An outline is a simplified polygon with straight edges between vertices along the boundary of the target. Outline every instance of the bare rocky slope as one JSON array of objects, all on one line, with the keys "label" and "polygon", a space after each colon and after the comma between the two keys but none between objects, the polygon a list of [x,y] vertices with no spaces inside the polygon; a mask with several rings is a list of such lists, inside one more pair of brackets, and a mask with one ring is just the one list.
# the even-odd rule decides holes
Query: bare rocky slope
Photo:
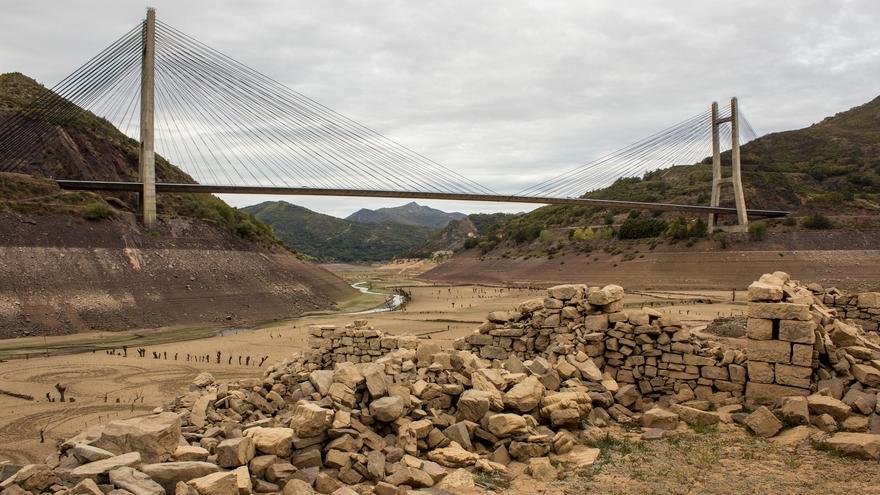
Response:
[{"label": "bare rocky slope", "polygon": [[[80,109],[61,115],[37,112],[21,113],[33,100],[48,90],[21,74],[0,74],[0,123],[13,119],[24,131],[16,140],[0,142],[0,169],[12,167],[17,173],[0,172],[0,338],[162,326],[253,322],[298,315],[308,311],[330,309],[338,301],[356,293],[343,280],[325,270],[303,260],[283,246],[269,226],[210,195],[188,194],[159,194],[159,221],[157,227],[147,232],[133,218],[134,195],[104,195],[88,192],[61,191],[49,177],[108,180],[132,180],[137,172],[137,143],[116,130],[106,121]],[[157,156],[157,175],[160,181],[193,182],[191,176]],[[30,143],[35,152],[23,155],[13,147],[20,142]]]},{"label": "bare rocky slope", "polygon": [[89,222],[61,215],[25,216],[12,213],[0,213],[0,338],[69,333],[88,330],[115,330],[189,324],[238,324],[294,316],[310,311],[330,309],[337,301],[350,295],[351,289],[342,279],[282,249],[269,249],[238,238],[213,225],[198,220],[170,219],[163,221],[158,234],[147,235],[139,231],[131,216],[114,221]]}]

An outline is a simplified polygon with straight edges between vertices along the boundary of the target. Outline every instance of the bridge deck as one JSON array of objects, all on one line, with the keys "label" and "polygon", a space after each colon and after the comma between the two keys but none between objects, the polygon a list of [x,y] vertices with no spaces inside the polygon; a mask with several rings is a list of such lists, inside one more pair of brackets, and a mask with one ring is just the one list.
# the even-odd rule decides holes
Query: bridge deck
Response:
[{"label": "bridge deck", "polygon": [[[695,213],[705,213],[736,214],[736,209],[731,207],[722,207],[598,199],[538,197],[427,192],[381,191],[341,189],[324,189],[260,186],[231,186],[200,184],[156,183],[156,193],[202,193],[331,196],[368,197],[447,200],[541,204],[556,204],[672,211],[683,211]],[[136,192],[141,190],[143,184],[136,182],[57,180],[58,185],[63,189],[78,190],[128,191]],[[748,209],[748,215],[754,217],[781,217],[790,214],[785,211],[762,210]]]}]

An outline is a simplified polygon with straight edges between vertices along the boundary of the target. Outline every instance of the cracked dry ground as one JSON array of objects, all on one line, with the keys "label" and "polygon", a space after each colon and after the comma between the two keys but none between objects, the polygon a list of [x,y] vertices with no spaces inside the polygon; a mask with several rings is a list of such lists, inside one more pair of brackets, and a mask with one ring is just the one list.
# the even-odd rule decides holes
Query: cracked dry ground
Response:
[{"label": "cracked dry ground", "polygon": [[613,495],[676,494],[824,494],[841,493],[880,494],[880,462],[847,457],[814,448],[809,439],[793,445],[781,445],[752,435],[735,425],[720,425],[716,428],[683,431],[662,440],[640,441],[638,432],[606,429],[596,434],[610,434],[591,443],[603,451],[597,462],[588,468],[578,471],[563,463],[556,463],[561,479],[555,482],[538,483],[519,469],[511,470],[515,477],[512,481],[477,475],[478,484],[490,492],[517,494],[554,495],[608,494]]}]

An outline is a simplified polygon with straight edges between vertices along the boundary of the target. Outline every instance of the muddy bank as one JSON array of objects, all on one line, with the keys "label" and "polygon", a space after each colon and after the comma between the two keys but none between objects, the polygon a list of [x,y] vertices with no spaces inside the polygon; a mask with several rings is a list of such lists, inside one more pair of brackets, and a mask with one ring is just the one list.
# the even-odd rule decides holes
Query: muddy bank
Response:
[{"label": "muddy bank", "polygon": [[463,253],[419,276],[426,281],[454,283],[529,284],[587,283],[594,285],[617,283],[635,289],[722,289],[745,288],[750,282],[769,270],[784,270],[797,279],[815,281],[825,286],[834,286],[854,290],[876,290],[880,281],[880,253],[877,249],[837,250],[704,250],[652,251],[644,247],[633,251],[630,259],[602,252],[566,254],[562,255],[522,258],[491,256],[481,257],[476,249]]},{"label": "muddy bank", "polygon": [[144,234],[131,224],[121,221],[86,222],[68,217],[25,217],[3,213],[0,217],[0,337],[67,334],[88,330],[116,330],[190,324],[239,323],[291,317],[310,311],[331,309],[337,301],[352,296],[355,292],[346,282],[326,270],[301,260],[287,251],[265,248],[242,240],[204,222],[184,220],[165,220],[157,233]]}]

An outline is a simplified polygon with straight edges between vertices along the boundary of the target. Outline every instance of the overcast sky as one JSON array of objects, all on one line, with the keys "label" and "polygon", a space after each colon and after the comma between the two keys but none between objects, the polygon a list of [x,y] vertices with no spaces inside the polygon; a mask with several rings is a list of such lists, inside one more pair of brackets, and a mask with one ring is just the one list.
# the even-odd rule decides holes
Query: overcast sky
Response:
[{"label": "overcast sky", "polygon": [[[880,2],[871,1],[592,1],[433,0],[429,1],[203,1],[157,0],[147,3],[125,0],[57,2],[6,0],[0,18],[0,72],[22,71],[50,87],[141,20],[147,6],[155,6],[159,19],[340,112],[497,191],[511,193],[628,144],[706,109],[711,102],[739,96],[741,107],[759,134],[807,126],[829,115],[869,101],[880,94]],[[406,200],[247,196],[223,196],[232,205],[240,206],[281,198],[331,215],[345,216],[359,208],[400,205]],[[422,202],[449,211],[521,211],[531,206],[451,202]]]}]

